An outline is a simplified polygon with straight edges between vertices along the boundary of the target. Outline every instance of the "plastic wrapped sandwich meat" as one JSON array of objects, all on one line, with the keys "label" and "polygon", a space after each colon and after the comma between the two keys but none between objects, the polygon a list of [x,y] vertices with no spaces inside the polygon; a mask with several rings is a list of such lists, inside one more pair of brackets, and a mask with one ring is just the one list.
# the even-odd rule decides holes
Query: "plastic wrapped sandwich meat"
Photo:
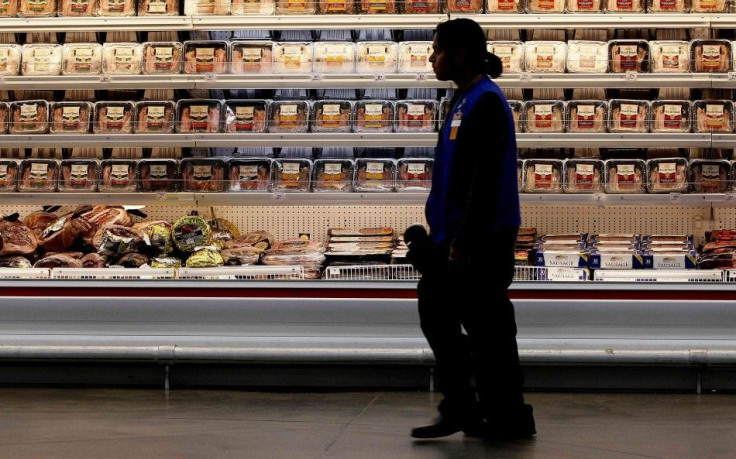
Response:
[{"label": "plastic wrapped sandwich meat", "polygon": [[22,49],[20,45],[12,44],[0,44],[0,75],[7,76],[18,75],[20,72]]},{"label": "plastic wrapped sandwich meat", "polygon": [[5,192],[11,192],[17,190],[17,184],[19,165],[17,161],[10,159],[0,159],[0,191]]},{"label": "plastic wrapped sandwich meat", "polygon": [[177,74],[181,73],[182,52],[182,44],[178,42],[147,42],[143,44],[143,74]]},{"label": "plastic wrapped sandwich meat", "polygon": [[311,73],[313,65],[313,47],[312,43],[306,42],[282,42],[273,44],[273,61],[272,68],[275,73]]},{"label": "plastic wrapped sandwich meat", "polygon": [[563,165],[562,161],[558,160],[543,160],[527,160],[525,163],[525,175],[526,179],[524,191],[531,193],[560,193],[562,190],[563,179],[562,175]]},{"label": "plastic wrapped sandwich meat", "polygon": [[733,131],[733,113],[734,105],[732,101],[728,100],[699,100],[694,102],[692,111],[693,119],[692,123],[694,132],[703,133],[707,133],[711,132],[718,133],[729,133]]},{"label": "plastic wrapped sandwich meat", "polygon": [[731,43],[727,40],[693,40],[691,43],[691,59],[693,72],[718,73],[728,72],[731,67]]},{"label": "plastic wrapped sandwich meat", "polygon": [[171,159],[141,159],[138,164],[138,172],[140,191],[146,192],[159,191],[176,191],[178,187],[178,161]]},{"label": "plastic wrapped sandwich meat", "polygon": [[606,132],[606,125],[608,114],[608,105],[606,101],[584,100],[580,101],[568,101],[566,110],[567,128],[567,132],[586,132],[599,133]]},{"label": "plastic wrapped sandwich meat", "polygon": [[81,134],[89,133],[89,129],[93,105],[89,102],[55,102],[50,105],[51,117],[50,133],[55,134],[76,133]]},{"label": "plastic wrapped sandwich meat", "polygon": [[20,5],[18,13],[19,17],[48,17],[56,15],[57,5],[56,0],[26,0],[24,1],[20,1]]},{"label": "plastic wrapped sandwich meat", "polygon": [[595,159],[568,159],[564,161],[564,191],[568,193],[598,193],[603,191],[603,182],[604,166],[602,161]]},{"label": "plastic wrapped sandwich meat", "polygon": [[497,41],[493,42],[488,42],[487,47],[488,52],[492,53],[499,57],[502,63],[504,73],[518,73],[524,71],[524,67],[525,61],[524,57],[525,49],[524,43],[519,41]]},{"label": "plastic wrapped sandwich meat", "polygon": [[312,132],[349,132],[352,130],[353,110],[353,102],[345,100],[325,100],[314,102],[312,109],[313,115]]},{"label": "plastic wrapped sandwich meat", "polygon": [[173,133],[175,125],[176,104],[171,101],[141,101],[135,103],[135,111],[136,115],[134,124],[136,133]]},{"label": "plastic wrapped sandwich meat", "polygon": [[312,172],[312,161],[307,159],[282,159],[273,161],[273,189],[276,191],[295,191],[308,192],[310,189],[310,180]]},{"label": "plastic wrapped sandwich meat", "polygon": [[55,160],[30,159],[21,161],[18,191],[43,192],[51,192],[56,191],[59,168],[59,162]]},{"label": "plastic wrapped sandwich meat", "polygon": [[525,43],[525,66],[527,71],[534,73],[563,73],[565,70],[567,51],[567,47],[566,43],[559,41],[531,41]]},{"label": "plastic wrapped sandwich meat", "polygon": [[606,160],[604,166],[605,186],[604,188],[606,193],[644,193],[646,188],[645,172],[646,166],[645,161],[632,159],[631,160],[617,159],[615,160]]},{"label": "plastic wrapped sandwich meat", "polygon": [[128,134],[133,133],[133,124],[134,102],[97,102],[95,105],[95,121],[93,127],[93,133]]},{"label": "plastic wrapped sandwich meat", "polygon": [[273,46],[273,42],[245,41],[236,41],[230,43],[230,53],[231,57],[230,72],[235,74],[246,73],[270,73],[272,70]]},{"label": "plastic wrapped sandwich meat", "polygon": [[353,160],[347,159],[319,159],[314,162],[314,191],[341,191],[346,192],[351,190],[354,171],[354,164]]},{"label": "plastic wrapped sandwich meat", "polygon": [[614,73],[637,72],[646,72],[648,68],[649,58],[649,47],[647,42],[643,40],[610,40],[609,45],[610,70]]},{"label": "plastic wrapped sandwich meat", "polygon": [[244,158],[242,159],[232,159],[228,162],[229,172],[229,191],[268,191],[271,184],[271,166],[272,160],[265,158]]},{"label": "plastic wrapped sandwich meat", "polygon": [[125,192],[136,191],[137,187],[136,173],[137,165],[137,160],[119,159],[108,159],[101,162],[101,176],[99,186],[100,192]]},{"label": "plastic wrapped sandwich meat", "polygon": [[101,72],[102,66],[102,45],[95,43],[68,43],[63,46],[62,52],[63,56],[63,66],[62,73],[66,75],[77,74],[97,74]]},{"label": "plastic wrapped sandwich meat", "polygon": [[392,191],[394,186],[394,179],[396,168],[396,161],[392,159],[371,159],[364,158],[356,160],[356,170],[354,182],[355,191],[365,192],[374,191]]},{"label": "plastic wrapped sandwich meat", "polygon": [[649,41],[651,61],[651,71],[654,73],[685,73],[689,71],[690,67],[690,46],[688,42],[684,41]]},{"label": "plastic wrapped sandwich meat", "polygon": [[697,193],[721,193],[726,192],[729,188],[729,181],[732,170],[731,164],[726,160],[710,160],[692,159],[689,164],[690,178],[690,182],[692,186],[692,190]]},{"label": "plastic wrapped sandwich meat", "polygon": [[267,132],[268,106],[268,102],[264,100],[225,100],[225,111],[224,130],[227,132]]},{"label": "plastic wrapped sandwich meat", "polygon": [[269,132],[307,132],[308,128],[308,121],[310,112],[309,103],[305,101],[274,101],[271,107],[270,114],[271,122],[269,128]]},{"label": "plastic wrapped sandwich meat", "polygon": [[48,103],[44,100],[29,100],[25,101],[18,101],[10,103],[10,109],[9,132],[12,134],[42,134],[48,132]]},{"label": "plastic wrapped sandwich meat", "polygon": [[89,16],[93,16],[97,14],[97,0],[59,0],[59,5],[58,16],[65,16],[78,17]]},{"label": "plastic wrapped sandwich meat", "polygon": [[356,69],[358,73],[394,73],[397,71],[398,55],[398,46],[396,42],[380,41],[372,42],[360,42],[356,44],[356,58],[357,60]]},{"label": "plastic wrapped sandwich meat", "polygon": [[653,159],[647,161],[648,180],[647,185],[647,190],[651,193],[686,192],[688,187],[687,181],[688,173],[688,163],[686,159],[680,158],[667,158],[663,159]]},{"label": "plastic wrapped sandwich meat", "polygon": [[408,101],[398,101],[396,104],[397,119],[396,120],[396,132],[434,132],[438,113],[438,105],[436,101],[432,100],[412,100]]},{"label": "plastic wrapped sandwich meat", "polygon": [[564,102],[551,100],[547,101],[535,101],[528,101],[525,106],[525,123],[527,132],[533,133],[540,132],[564,132],[565,126],[564,120],[565,106]]},{"label": "plastic wrapped sandwich meat", "polygon": [[213,133],[220,132],[221,101],[212,99],[185,99],[179,101],[177,106],[179,133]]},{"label": "plastic wrapped sandwich meat", "polygon": [[175,0],[138,0],[138,10],[137,12],[139,16],[146,16],[151,15],[158,16],[179,15],[179,1]]},{"label": "plastic wrapped sandwich meat", "polygon": [[316,73],[353,73],[355,69],[356,50],[354,42],[322,42],[314,44],[314,63],[313,68]]},{"label": "plastic wrapped sandwich meat", "polygon": [[652,102],[651,109],[652,119],[651,132],[680,132],[685,133],[690,132],[691,106],[690,101],[668,100],[657,100]]},{"label": "plastic wrapped sandwich meat", "polygon": [[396,14],[398,11],[397,4],[397,0],[356,0],[357,8],[359,14]]},{"label": "plastic wrapped sandwich meat", "polygon": [[433,163],[433,159],[424,159],[405,158],[398,160],[396,186],[397,191],[428,191],[431,187]]},{"label": "plastic wrapped sandwich meat", "polygon": [[136,16],[136,0],[99,0],[98,15],[107,17],[108,16]]},{"label": "plastic wrapped sandwich meat", "polygon": [[133,75],[140,74],[142,68],[143,48],[141,44],[133,43],[105,43],[102,50],[103,58],[103,72],[110,74],[128,74]]},{"label": "plastic wrapped sandwich meat", "polygon": [[431,63],[429,59],[433,51],[432,46],[432,42],[416,41],[400,42],[398,51],[399,55],[399,63],[398,65],[399,73],[429,73],[433,72]]},{"label": "plastic wrapped sandwich meat", "polygon": [[274,14],[276,0],[232,0],[231,5],[231,15],[270,15]]},{"label": "plastic wrapped sandwich meat", "polygon": [[644,133],[648,132],[649,107],[650,103],[647,101],[614,99],[610,101],[609,131],[614,133],[625,132],[635,132]]},{"label": "plastic wrapped sandwich meat", "polygon": [[393,101],[383,100],[363,100],[357,102],[355,106],[356,132],[390,132],[393,130],[395,109]]},{"label": "plastic wrapped sandwich meat", "polygon": [[574,40],[568,41],[567,62],[566,64],[568,72],[601,73],[606,73],[608,69],[608,46],[605,42]]},{"label": "plastic wrapped sandwich meat", "polygon": [[31,76],[36,75],[50,76],[59,75],[61,71],[62,57],[62,46],[57,44],[27,44],[22,46],[22,74]]},{"label": "plastic wrapped sandwich meat", "polygon": [[182,184],[182,191],[189,192],[223,192],[226,188],[226,162],[220,158],[183,158],[180,165]]},{"label": "plastic wrapped sandwich meat", "polygon": [[75,159],[61,160],[61,173],[58,185],[59,191],[96,191],[99,171],[99,161],[95,160]]},{"label": "plastic wrapped sandwich meat", "polygon": [[199,41],[194,40],[184,42],[183,46],[184,60],[184,72],[188,74],[207,73],[225,73],[227,69],[227,57],[228,43],[224,41]]},{"label": "plastic wrapped sandwich meat", "polygon": [[316,13],[316,0],[276,0],[276,13],[279,15],[311,15]]}]

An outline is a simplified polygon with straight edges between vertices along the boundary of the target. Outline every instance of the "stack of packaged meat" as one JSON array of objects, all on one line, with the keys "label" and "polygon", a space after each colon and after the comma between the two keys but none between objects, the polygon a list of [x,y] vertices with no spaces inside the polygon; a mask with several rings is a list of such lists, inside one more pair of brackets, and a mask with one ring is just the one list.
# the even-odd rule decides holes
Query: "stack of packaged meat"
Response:
[{"label": "stack of packaged meat", "polygon": [[290,239],[274,243],[272,247],[268,249],[262,259],[263,265],[293,265],[302,266],[304,270],[305,278],[310,279],[317,279],[321,277],[322,270],[325,260],[325,247],[320,243],[312,241],[306,238],[300,238],[298,239]]},{"label": "stack of packaged meat", "polygon": [[569,234],[549,234],[539,237],[535,249],[535,265],[547,268],[550,272],[545,274],[551,277],[555,276],[570,276],[569,280],[585,280],[589,277],[588,266],[588,260],[589,250],[587,246],[587,233],[571,233]]},{"label": "stack of packaged meat", "polygon": [[377,228],[331,228],[328,232],[329,237],[325,254],[328,266],[363,264],[389,264],[396,244],[393,228],[387,227]]},{"label": "stack of packaged meat", "polygon": [[736,229],[718,229],[706,234],[706,242],[701,252],[697,262],[698,268],[703,269],[729,269],[736,268]]},{"label": "stack of packaged meat", "polygon": [[530,265],[530,260],[533,260],[533,251],[537,236],[537,229],[533,227],[522,227],[518,230],[515,249],[515,266],[526,266]]}]

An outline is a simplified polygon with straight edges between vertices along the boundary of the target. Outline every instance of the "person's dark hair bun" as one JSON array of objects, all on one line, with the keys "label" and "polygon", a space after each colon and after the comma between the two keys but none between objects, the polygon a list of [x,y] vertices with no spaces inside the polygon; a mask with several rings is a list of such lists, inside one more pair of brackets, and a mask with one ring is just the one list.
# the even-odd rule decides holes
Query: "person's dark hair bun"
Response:
[{"label": "person's dark hair bun", "polygon": [[503,67],[501,59],[493,53],[488,52],[486,56],[486,66],[485,73],[493,78],[496,78],[502,75]]}]

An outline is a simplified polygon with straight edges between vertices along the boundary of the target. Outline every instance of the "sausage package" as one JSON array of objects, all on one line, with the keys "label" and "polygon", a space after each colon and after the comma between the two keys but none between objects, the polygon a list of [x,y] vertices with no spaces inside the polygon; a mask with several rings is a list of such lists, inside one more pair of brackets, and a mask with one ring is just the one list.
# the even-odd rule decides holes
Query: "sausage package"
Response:
[{"label": "sausage package", "polygon": [[271,185],[271,170],[272,160],[267,158],[239,158],[237,159],[231,159],[228,163],[229,190],[237,192],[244,191],[268,191]]},{"label": "sausage package", "polygon": [[573,73],[579,72],[588,73],[606,73],[609,67],[608,52],[608,46],[606,42],[577,40],[572,40],[568,42],[567,61],[566,63],[567,71]]},{"label": "sausage package", "polygon": [[273,42],[267,41],[235,41],[230,43],[230,72],[235,74],[248,73],[271,73],[272,69],[273,46]]},{"label": "sausage package", "polygon": [[20,1],[20,6],[18,12],[18,16],[23,17],[50,17],[56,15],[57,5],[56,0],[27,0],[23,1]]},{"label": "sausage package", "polygon": [[108,159],[101,162],[100,182],[98,187],[100,192],[132,192],[137,190],[136,170],[138,161],[125,159]]},{"label": "sausage package", "polygon": [[82,74],[100,74],[102,67],[102,45],[95,43],[68,43],[63,45],[62,49],[63,61],[62,73],[65,75]]},{"label": "sausage package", "polygon": [[279,159],[273,161],[273,191],[297,191],[306,192],[310,191],[310,180],[312,173],[313,162],[308,159]]},{"label": "sausage package", "polygon": [[225,110],[224,121],[224,131],[232,133],[249,132],[267,132],[268,108],[268,102],[265,100],[226,100],[224,106]]},{"label": "sausage package", "polygon": [[693,103],[692,111],[693,119],[692,124],[694,132],[701,133],[729,133],[733,131],[733,115],[734,105],[732,101],[728,100],[698,100]]},{"label": "sausage package", "polygon": [[213,99],[184,99],[177,102],[178,132],[183,133],[215,133],[220,132],[221,101]]},{"label": "sausage package", "polygon": [[690,122],[691,118],[691,102],[682,100],[657,100],[651,102],[651,114],[652,118],[651,125],[651,132],[679,132],[686,133],[690,132],[691,128]]},{"label": "sausage package", "polygon": [[710,160],[694,159],[689,162],[690,181],[693,193],[722,193],[728,191],[730,187],[730,179],[732,172],[732,167],[728,160]]},{"label": "sausage package", "polygon": [[433,163],[433,159],[405,158],[397,160],[397,168],[396,191],[428,191],[431,187]]},{"label": "sausage package", "polygon": [[352,73],[355,71],[356,49],[355,44],[351,42],[321,42],[314,44],[314,59],[313,70],[318,73]]},{"label": "sausage package", "polygon": [[525,61],[524,57],[525,49],[524,43],[519,41],[493,41],[487,43],[487,51],[499,57],[502,63],[504,73],[518,73],[524,71],[525,67]]},{"label": "sausage package", "polygon": [[616,133],[635,132],[644,133],[648,132],[649,108],[649,101],[635,100],[612,99],[610,102],[609,121],[609,132]]},{"label": "sausage package", "polygon": [[682,73],[689,72],[690,66],[690,44],[685,41],[649,41],[651,65],[650,70],[654,73]]},{"label": "sausage package", "polygon": [[184,14],[188,16],[198,16],[221,15],[230,15],[230,0],[185,0],[184,5]]},{"label": "sausage package", "polygon": [[566,159],[563,164],[564,170],[564,191],[567,193],[599,193],[603,191],[603,173],[604,165],[602,161],[597,159],[579,159]]},{"label": "sausage package", "polygon": [[103,62],[103,73],[112,74],[121,74],[136,75],[141,73],[143,48],[141,44],[135,43],[105,43],[102,48]]},{"label": "sausage package", "polygon": [[565,108],[565,102],[561,101],[547,100],[533,100],[527,102],[525,106],[525,121],[526,131],[530,133],[545,132],[564,132],[565,128],[564,118]]},{"label": "sausage package", "polygon": [[136,16],[136,4],[135,0],[99,0],[97,15],[105,17],[112,16]]},{"label": "sausage package", "polygon": [[316,13],[316,1],[312,0],[276,0],[276,14],[281,15],[308,15]]},{"label": "sausage package", "polygon": [[0,75],[9,76],[18,75],[20,72],[22,48],[20,45],[14,44],[0,44]]},{"label": "sausage package", "polygon": [[9,104],[5,102],[0,101],[0,134],[6,134],[8,131],[10,111]]},{"label": "sausage package", "polygon": [[312,124],[312,132],[351,132],[352,128],[353,112],[353,108],[354,102],[345,100],[323,100],[313,102],[312,113],[313,113]]},{"label": "sausage package", "polygon": [[612,73],[638,72],[647,72],[649,59],[649,48],[648,43],[644,40],[611,40],[608,44],[609,49],[610,69]]},{"label": "sausage package", "polygon": [[525,103],[522,101],[511,100],[508,101],[512,114],[514,120],[514,124],[515,132],[521,132],[524,128],[524,118],[523,116]]},{"label": "sausage package", "polygon": [[649,0],[647,7],[647,12],[654,13],[666,13],[670,12],[677,13],[685,13],[689,12],[689,0]]},{"label": "sausage package", "polygon": [[172,101],[140,101],[135,103],[135,114],[134,129],[135,133],[173,133],[175,129],[175,122],[176,104]]},{"label": "sausage package", "polygon": [[399,73],[433,73],[432,65],[429,58],[433,52],[432,42],[424,41],[409,41],[399,43],[398,52],[399,56],[398,69]]},{"label": "sausage package", "polygon": [[439,0],[404,0],[401,5],[403,14],[438,14],[440,10],[440,4]]},{"label": "sausage package", "polygon": [[78,159],[67,159],[61,161],[61,173],[59,180],[58,187],[59,191],[86,191],[91,192],[97,190],[97,183],[100,164],[98,160]]},{"label": "sausage package", "polygon": [[275,11],[275,0],[231,0],[231,15],[273,15]]},{"label": "sausage package", "polygon": [[184,64],[184,72],[188,74],[207,73],[214,73],[218,74],[227,72],[227,60],[228,43],[225,41],[211,40],[192,40],[183,42]]},{"label": "sausage package", "polygon": [[52,76],[61,74],[62,53],[62,46],[57,44],[27,44],[22,46],[22,74],[31,76],[35,75]]},{"label": "sausage package", "polygon": [[52,192],[56,191],[59,166],[59,162],[56,160],[28,159],[21,162],[20,171],[20,178],[18,184],[18,190],[25,192]]},{"label": "sausage package", "polygon": [[663,159],[651,159],[646,162],[648,179],[647,184],[647,190],[651,193],[687,192],[688,186],[687,180],[688,176],[688,163],[686,159],[680,158],[667,158]]},{"label": "sausage package", "polygon": [[146,16],[150,15],[161,16],[165,16],[169,15],[174,16],[179,16],[179,2],[176,0],[138,0],[138,5],[137,12],[139,16]]},{"label": "sausage package", "polygon": [[644,13],[645,7],[645,0],[605,0],[604,11],[608,13]]},{"label": "sausage package", "polygon": [[12,134],[43,134],[48,132],[48,102],[44,100],[30,100],[26,101],[18,101],[10,103],[10,111],[9,132]]},{"label": "sausage package", "polygon": [[567,10],[572,13],[596,13],[601,12],[605,0],[567,0]]},{"label": "sausage package", "polygon": [[633,159],[613,159],[605,161],[604,166],[605,185],[604,188],[606,193],[644,193],[646,189],[646,185],[645,174],[646,164],[643,160]]},{"label": "sausage package", "polygon": [[727,40],[693,40],[691,43],[691,53],[692,71],[700,73],[721,73],[728,72],[731,68],[731,43]]},{"label": "sausage package", "polygon": [[393,132],[395,112],[394,102],[387,100],[362,100],[355,103],[355,132]]},{"label": "sausage package", "polygon": [[294,101],[274,101],[271,106],[270,113],[270,121],[269,132],[307,132],[310,109],[309,103],[302,100]]},{"label": "sausage package", "polygon": [[140,191],[144,192],[165,191],[173,192],[177,190],[178,186],[178,161],[171,159],[143,159],[138,161],[138,174]]},{"label": "sausage package", "polygon": [[690,11],[694,13],[723,13],[728,11],[728,2],[725,0],[691,0],[691,4]]},{"label": "sausage package", "polygon": [[526,7],[526,12],[532,14],[556,13],[559,14],[564,13],[566,8],[566,0],[527,0]]},{"label": "sausage package", "polygon": [[558,193],[562,192],[563,179],[562,176],[563,165],[562,161],[558,160],[528,159],[525,163],[525,184],[524,191],[530,193]]},{"label": "sausage package", "polygon": [[182,184],[181,190],[187,192],[221,192],[225,191],[227,187],[226,172],[226,162],[220,158],[185,158],[181,160],[180,165]]},{"label": "sausage package", "polygon": [[317,4],[317,14],[355,14],[355,2],[348,0],[315,0]]},{"label": "sausage package", "polygon": [[567,51],[567,46],[565,42],[559,41],[530,41],[525,43],[525,49],[524,54],[526,71],[534,73],[563,73],[565,70]]},{"label": "sausage package", "polygon": [[134,102],[130,101],[122,101],[118,102],[99,102],[95,103],[95,114],[93,126],[93,132],[97,134],[129,134],[133,132],[133,124]]},{"label": "sausage package", "polygon": [[434,132],[438,113],[438,105],[436,100],[403,100],[396,103],[396,109],[397,115],[395,132]]},{"label": "sausage package", "polygon": [[312,43],[306,42],[278,42],[273,44],[273,62],[272,66],[274,73],[308,73],[312,72],[313,66],[313,47]]},{"label": "sausage package", "polygon": [[398,43],[387,41],[369,41],[367,42],[358,42],[356,45],[356,71],[359,73],[394,73],[397,71],[398,59]]},{"label": "sausage package", "polygon": [[396,0],[356,0],[359,15],[360,14],[395,14],[398,12]]},{"label": "sausage package", "polygon": [[51,118],[50,133],[55,134],[64,134],[73,133],[84,134],[89,132],[90,121],[92,116],[92,104],[89,102],[52,102],[50,105]]},{"label": "sausage package", "polygon": [[19,165],[16,160],[8,159],[0,159],[0,192],[12,192],[17,190]]},{"label": "sausage package", "polygon": [[388,191],[393,191],[396,171],[396,161],[392,159],[374,159],[362,158],[356,160],[356,168],[354,182],[354,189],[359,192]]},{"label": "sausage package", "polygon": [[589,100],[582,100],[578,101],[569,101],[566,108],[567,132],[580,132],[601,133],[606,132],[606,124],[608,117],[608,103],[605,101]]},{"label": "sausage package", "polygon": [[97,0],[59,0],[59,4],[58,15],[64,17],[62,16],[76,17],[93,16],[97,14]]},{"label": "sausage package", "polygon": [[313,187],[314,191],[338,191],[347,192],[351,191],[352,184],[352,180],[354,173],[354,161],[349,159],[319,159],[314,161],[314,178]]},{"label": "sausage package", "polygon": [[145,42],[143,45],[143,74],[177,74],[181,73],[182,67],[182,44],[178,42]]},{"label": "sausage package", "polygon": [[446,0],[443,4],[442,13],[456,13],[479,14],[483,13],[484,1],[482,0]]}]

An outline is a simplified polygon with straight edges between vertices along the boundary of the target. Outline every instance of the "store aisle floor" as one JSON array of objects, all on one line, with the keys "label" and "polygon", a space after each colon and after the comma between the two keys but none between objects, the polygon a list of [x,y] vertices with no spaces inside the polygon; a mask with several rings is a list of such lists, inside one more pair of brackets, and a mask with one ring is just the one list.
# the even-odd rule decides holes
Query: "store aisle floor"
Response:
[{"label": "store aisle floor", "polygon": [[465,438],[460,434],[436,441],[412,441],[408,434],[410,428],[432,419],[437,396],[424,392],[367,391],[363,392],[302,393],[205,390],[94,389],[0,388],[0,458],[85,458],[89,457],[182,458],[361,458],[372,459],[433,458],[444,459],[497,457],[510,458],[719,458],[736,457],[736,396],[725,394],[637,394],[529,393],[528,400],[534,404],[539,434],[534,440],[500,444]]}]

